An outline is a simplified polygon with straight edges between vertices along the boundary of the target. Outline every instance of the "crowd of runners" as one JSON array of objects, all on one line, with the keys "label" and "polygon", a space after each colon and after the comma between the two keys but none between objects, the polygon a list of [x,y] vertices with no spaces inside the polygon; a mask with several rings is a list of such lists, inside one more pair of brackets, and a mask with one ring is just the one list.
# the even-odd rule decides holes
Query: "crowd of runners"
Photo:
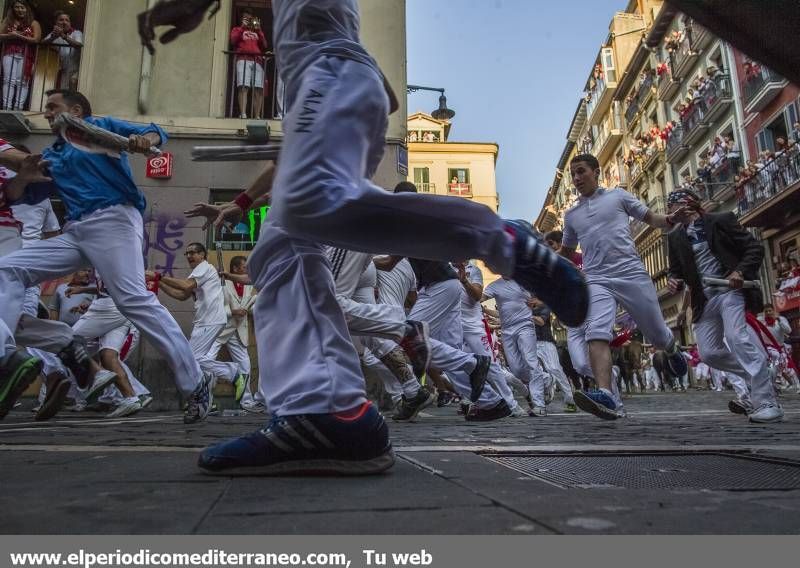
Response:
[{"label": "crowd of runners", "polygon": [[[611,349],[630,340],[630,330],[614,331],[619,306],[625,310],[652,351],[641,366],[645,382],[659,389],[661,381],[647,370],[666,365],[672,377],[685,378],[691,363],[697,376],[722,389],[725,380],[736,393],[728,408],[758,424],[783,420],[776,385],[798,389],[797,373],[785,347],[786,322],[766,308],[757,281],[765,249],[728,213],[707,213],[693,192],[681,188],[669,194],[669,214],[656,214],[623,189],[599,187],[599,161],[587,153],[572,158],[569,174],[580,198],[565,215],[563,231],[539,235],[527,222],[502,219],[485,206],[456,197],[417,195],[415,185],[404,181],[388,191],[370,181],[383,155],[388,115],[397,109],[396,98],[377,64],[359,42],[356,0],[273,0],[275,51],[288,102],[278,163],[269,162],[250,187],[229,204],[187,206],[186,216],[206,218],[206,225],[238,222],[251,207],[272,206],[250,257],[235,257],[223,273],[209,262],[204,244],[191,242],[184,251],[192,273],[181,279],[147,270],[142,256],[144,195],[133,181],[127,157],[85,151],[56,134],[53,144],[35,156],[2,140],[0,150],[0,418],[5,417],[32,382],[43,377],[36,418],[50,419],[69,401],[75,408],[104,404],[115,419],[136,413],[153,401],[144,377],[136,378],[124,361],[141,336],[161,353],[185,402],[184,423],[200,423],[214,410],[213,393],[217,381],[230,381],[243,409],[271,417],[262,430],[208,447],[199,457],[199,468],[210,474],[370,474],[391,468],[394,457],[386,420],[366,396],[365,374],[378,377],[392,400],[391,421],[415,421],[426,406],[452,404],[469,422],[528,417],[544,418],[558,390],[566,413],[581,410],[610,421],[626,417]],[[630,217],[669,232],[669,290],[684,296],[697,346],[682,347],[664,321],[654,287],[630,236]],[[65,89],[48,91],[45,116],[53,126],[63,113],[129,139],[129,152],[147,153],[168,141],[162,128],[93,115],[90,101],[79,92]],[[169,40],[196,27],[213,0],[159,1],[139,22],[143,41],[150,44],[154,26],[172,24]],[[194,324],[188,339],[158,297],[194,301]],[[57,292],[51,313],[40,308],[39,284],[70,275],[72,279]],[[59,230],[46,197],[54,190],[64,204],[69,222]],[[251,379],[248,320],[252,313],[260,373]],[[566,331],[567,354],[560,353],[553,332],[555,322]],[[477,260],[501,278],[485,286]],[[224,344],[232,361],[217,360]]]}]

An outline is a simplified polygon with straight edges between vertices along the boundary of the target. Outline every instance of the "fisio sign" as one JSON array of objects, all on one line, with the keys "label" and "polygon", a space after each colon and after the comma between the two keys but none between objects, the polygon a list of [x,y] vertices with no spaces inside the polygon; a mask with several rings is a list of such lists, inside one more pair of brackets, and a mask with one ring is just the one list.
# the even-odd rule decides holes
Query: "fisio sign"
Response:
[{"label": "fisio sign", "polygon": [[147,162],[147,169],[146,176],[149,178],[155,178],[168,179],[172,177],[173,163],[173,155],[169,152],[165,152],[160,155],[149,158]]}]

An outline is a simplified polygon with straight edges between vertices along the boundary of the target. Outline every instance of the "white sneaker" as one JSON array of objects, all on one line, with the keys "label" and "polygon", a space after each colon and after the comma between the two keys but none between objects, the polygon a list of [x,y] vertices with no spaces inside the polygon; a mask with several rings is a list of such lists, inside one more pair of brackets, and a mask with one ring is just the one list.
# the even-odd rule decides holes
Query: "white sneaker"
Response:
[{"label": "white sneaker", "polygon": [[528,415],[526,411],[518,404],[515,404],[511,411],[511,417],[514,418],[518,418],[525,417]]},{"label": "white sneaker", "polygon": [[116,379],[116,374],[110,371],[104,369],[97,372],[93,382],[83,394],[84,394],[85,399],[89,400],[95,394],[101,392],[112,382]]},{"label": "white sneaker", "polygon": [[545,407],[538,406],[534,406],[531,410],[527,411],[529,416],[539,417],[543,417],[547,416],[547,412]]},{"label": "white sneaker", "polygon": [[259,413],[263,414],[266,413],[266,406],[261,402],[253,400],[243,400],[240,404],[241,408],[250,413]]},{"label": "white sneaker", "polygon": [[755,423],[773,423],[782,421],[785,413],[779,405],[771,403],[767,403],[762,405],[753,412],[749,414],[749,421]]},{"label": "white sneaker", "polygon": [[246,119],[248,118],[246,113],[241,113],[240,115],[240,119]]},{"label": "white sneaker", "polygon": [[134,397],[135,398],[125,399],[110,413],[105,416],[107,418],[118,418],[132,415],[141,410],[142,406],[138,398]]},{"label": "white sneaker", "polygon": [[148,406],[153,402],[154,398],[149,394],[144,394],[146,395],[140,395],[139,398],[142,410]]}]

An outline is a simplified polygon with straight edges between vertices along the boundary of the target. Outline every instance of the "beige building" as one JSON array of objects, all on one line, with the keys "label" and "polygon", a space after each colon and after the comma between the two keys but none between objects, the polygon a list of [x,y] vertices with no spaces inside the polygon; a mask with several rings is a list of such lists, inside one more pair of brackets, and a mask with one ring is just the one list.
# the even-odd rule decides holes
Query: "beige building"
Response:
[{"label": "beige building", "polygon": [[[418,112],[408,117],[407,126],[408,156],[408,180],[416,185],[418,192],[461,197],[487,206],[497,213],[499,206],[499,197],[497,192],[495,170],[499,149],[498,144],[491,142],[462,142],[449,140],[450,125],[448,121],[437,120],[422,112]],[[478,263],[483,271],[486,284],[498,278],[488,270],[482,263]]]},{"label": "beige building", "polygon": [[[96,115],[110,115],[136,122],[160,124],[169,132],[170,140],[164,149],[174,156],[171,179],[146,178],[146,161],[139,155],[131,160],[134,177],[147,196],[145,255],[149,266],[182,278],[188,274],[182,248],[191,241],[207,242],[212,263],[220,247],[226,260],[235,254],[247,254],[256,238],[266,210],[255,211],[234,232],[203,232],[199,221],[186,219],[182,212],[195,202],[228,200],[251,182],[262,166],[256,162],[220,163],[195,163],[189,158],[192,146],[278,142],[282,139],[280,92],[271,51],[271,0],[221,0],[221,8],[213,19],[204,21],[197,30],[165,46],[157,44],[157,53],[152,57],[140,46],[136,16],[154,2],[147,0],[37,0],[35,14],[46,36],[53,28],[55,9],[64,9],[71,14],[73,27],[84,31],[84,46],[73,54],[79,63],[78,87],[91,101]],[[362,40],[379,63],[400,102],[400,110],[390,118],[385,155],[375,179],[385,188],[405,179],[406,167],[406,54],[405,0],[360,0]],[[3,102],[0,112],[0,135],[14,143],[23,143],[36,152],[54,140],[41,112],[45,101],[44,90],[63,85],[64,78],[59,69],[59,54],[50,45],[38,45],[28,93],[24,100]],[[268,43],[264,56],[264,82],[249,90],[241,109],[235,81],[237,58],[230,40],[231,29],[238,25],[245,8],[258,16]],[[166,376],[163,364],[148,344],[142,350],[139,370],[153,387],[155,379]],[[191,302],[177,303],[161,295],[163,301],[187,331],[191,324]],[[259,110],[254,90],[263,90],[263,108]],[[11,0],[2,1],[4,12]],[[163,388],[172,389],[170,378]],[[260,113],[262,120],[252,118]]]}]

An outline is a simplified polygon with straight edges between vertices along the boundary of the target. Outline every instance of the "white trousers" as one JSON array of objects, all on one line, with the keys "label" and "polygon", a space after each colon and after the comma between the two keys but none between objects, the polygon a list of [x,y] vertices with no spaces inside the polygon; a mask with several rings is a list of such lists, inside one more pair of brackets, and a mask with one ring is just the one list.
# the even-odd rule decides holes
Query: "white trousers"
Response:
[{"label": "white trousers", "polygon": [[216,359],[222,346],[225,345],[229,353],[233,363],[237,365],[238,373],[249,375],[251,372],[251,363],[248,349],[241,341],[237,333],[235,332],[222,341],[218,336],[206,356],[211,359]]},{"label": "white trousers", "polygon": [[141,214],[132,206],[114,206],[94,212],[67,225],[60,236],[39,241],[0,259],[0,345],[14,345],[10,330],[15,329],[20,317],[26,288],[50,280],[62,277],[78,269],[92,266],[105,276],[105,285],[118,308],[157,349],[166,360],[173,371],[176,384],[184,396],[191,395],[201,379],[201,372],[187,341],[173,317],[144,286],[143,225]]},{"label": "white trousers", "polygon": [[231,383],[235,380],[239,367],[238,363],[216,361],[218,350],[214,353],[214,346],[217,338],[225,328],[225,324],[213,325],[195,326],[192,330],[189,340],[190,347],[204,373],[217,381],[221,379]]},{"label": "white trousers", "polygon": [[585,339],[585,325],[575,328],[567,327],[567,347],[573,367],[578,374],[589,377],[594,377],[593,372],[591,368],[588,351],[588,345]]},{"label": "white trousers", "polygon": [[551,378],[556,380],[562,391],[565,404],[574,404],[573,393],[572,386],[561,365],[556,345],[552,342],[548,341],[537,341],[537,354],[544,366],[544,370]]},{"label": "white trousers", "polygon": [[648,390],[660,390],[661,386],[661,382],[657,372],[653,367],[650,367],[645,370],[645,380],[646,384],[645,388]]},{"label": "white trousers", "polygon": [[[512,409],[517,404],[509,380],[510,373],[503,372],[503,370],[497,363],[494,358],[488,337],[485,332],[479,333],[474,332],[464,333],[464,350],[475,354],[489,357],[492,361],[492,368],[489,374],[488,383]],[[494,371],[494,367],[499,368],[499,373]]]},{"label": "white trousers", "polygon": [[503,334],[503,346],[507,362],[512,373],[523,380],[527,377],[529,382],[529,388],[532,400],[535,406],[546,407],[544,395],[545,377],[537,356],[537,341],[534,327],[533,323],[514,330],[505,330]]},{"label": "white trousers", "polygon": [[30,85],[29,80],[25,80],[24,75],[25,58],[23,54],[9,54],[2,57],[3,79],[3,89],[2,93],[4,110],[23,110],[27,101]]},{"label": "white trousers", "polygon": [[389,193],[369,182],[383,156],[389,103],[381,78],[373,69],[354,61],[322,56],[305,70],[302,79],[287,88],[288,111],[283,122],[282,154],[273,187],[271,217],[262,227],[258,243],[248,259],[248,271],[260,293],[254,308],[262,390],[269,395],[268,405],[275,414],[328,413],[350,409],[366,401],[360,362],[335,295],[330,266],[318,243],[367,252],[448,260],[480,257],[496,272],[508,274],[513,270],[513,246],[502,221],[488,207],[455,197]]},{"label": "white trousers", "polygon": [[711,298],[706,302],[701,318],[692,326],[701,357],[709,366],[743,378],[747,385],[753,405],[757,408],[763,404],[769,403],[776,404],[774,387],[772,383],[767,354],[753,329],[746,323],[744,295],[739,291],[730,291]]},{"label": "white trousers", "polygon": [[610,342],[613,338],[613,330],[618,304],[622,306],[631,316],[644,336],[659,349],[666,349],[673,341],[673,334],[664,321],[655,288],[649,275],[645,271],[632,273],[621,278],[608,278],[591,280],[589,284],[590,304],[585,326],[585,341],[600,340]]}]

